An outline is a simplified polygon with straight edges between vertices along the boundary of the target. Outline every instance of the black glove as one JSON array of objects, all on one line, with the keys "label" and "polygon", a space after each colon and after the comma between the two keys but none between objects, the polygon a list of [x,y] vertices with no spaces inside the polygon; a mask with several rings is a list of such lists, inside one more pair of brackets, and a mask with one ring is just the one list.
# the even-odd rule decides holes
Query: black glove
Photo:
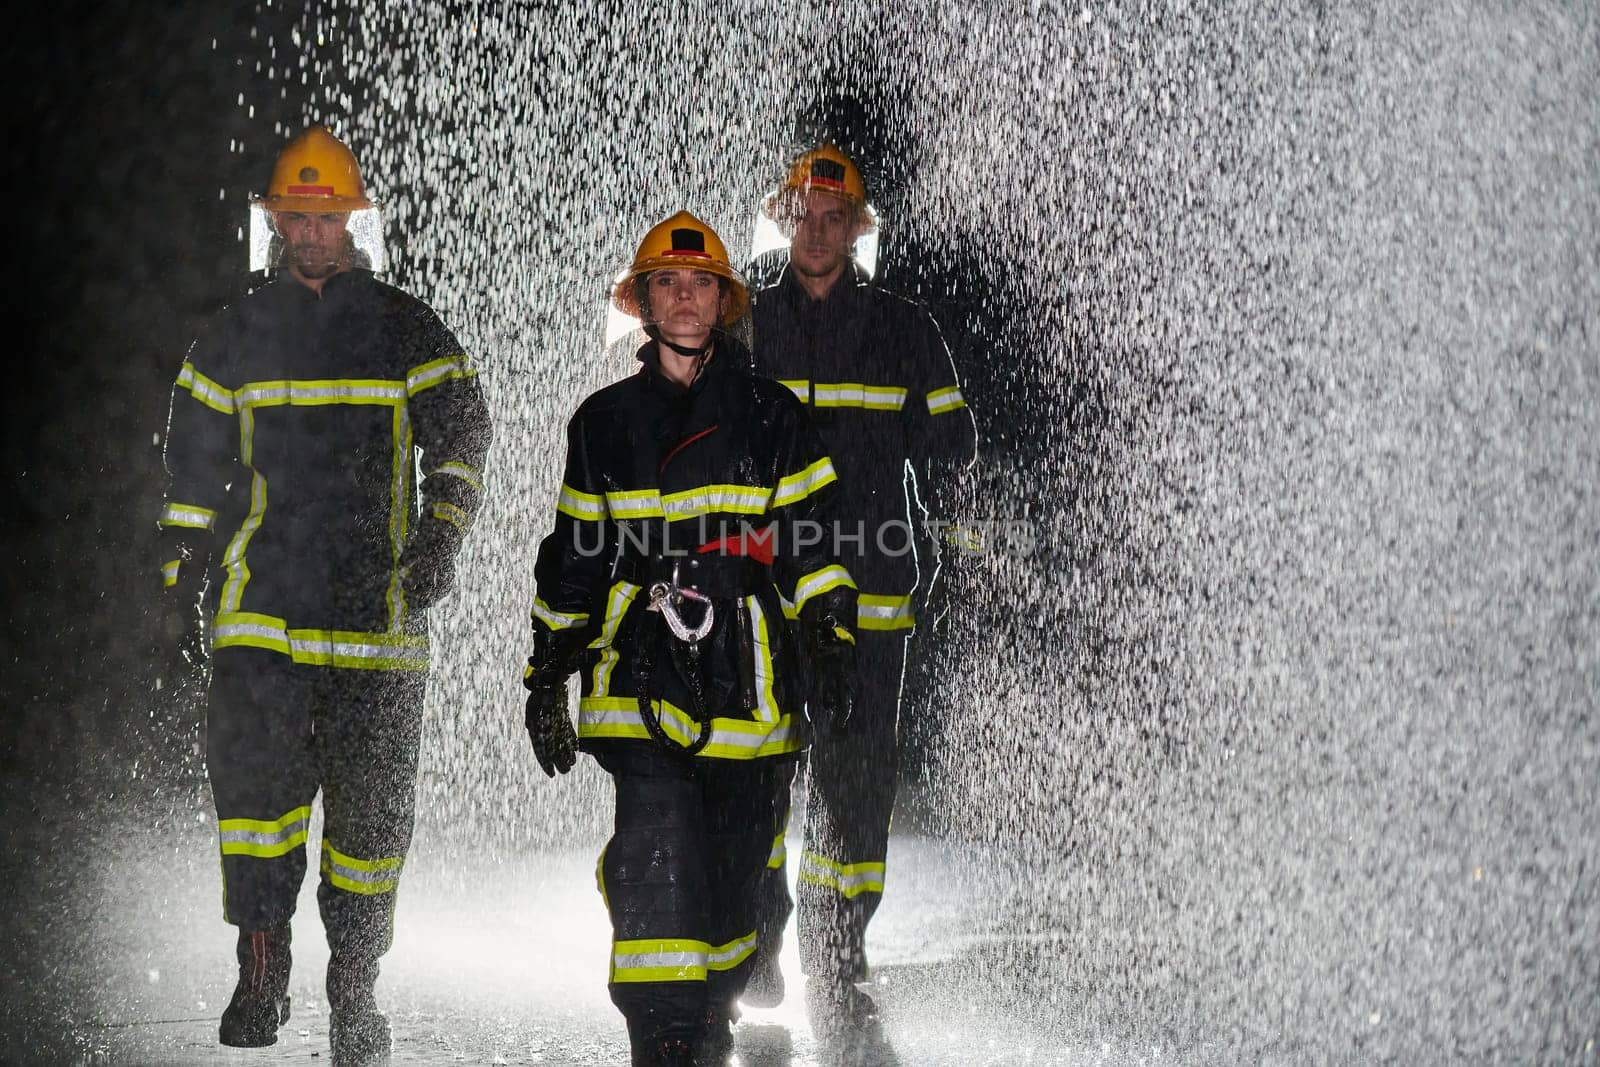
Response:
[{"label": "black glove", "polygon": [[180,556],[176,582],[159,593],[155,612],[152,654],[153,689],[170,690],[200,679],[203,673],[206,648],[200,601],[205,587],[206,565],[185,548]]},{"label": "black glove", "polygon": [[808,709],[812,722],[836,735],[844,735],[853,712],[857,694],[856,648],[849,630],[838,623],[834,615],[826,614],[806,625],[811,688]]},{"label": "black glove", "polygon": [[523,680],[530,692],[526,702],[525,725],[538,763],[548,777],[569,773],[575,764],[577,739],[568,712],[566,683],[538,674],[530,674]]},{"label": "black glove", "polygon": [[455,581],[455,559],[463,534],[459,528],[444,520],[424,516],[402,554],[403,587],[408,604],[415,611],[424,611],[448,595]]}]

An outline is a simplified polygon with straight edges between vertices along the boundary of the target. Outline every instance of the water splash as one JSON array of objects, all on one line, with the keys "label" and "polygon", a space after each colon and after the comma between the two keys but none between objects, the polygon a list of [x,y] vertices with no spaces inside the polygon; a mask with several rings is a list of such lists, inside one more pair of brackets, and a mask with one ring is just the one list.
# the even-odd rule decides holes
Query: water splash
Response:
[{"label": "water splash", "polygon": [[1132,1035],[1229,1058],[1576,1056],[1600,1011],[1595,887],[1600,623],[1597,395],[1597,22],[1595,12],[1547,3],[1500,11],[1345,12],[1307,3],[1265,15],[1216,3],[1020,3],[737,7],[684,3],[496,12],[443,4],[314,4],[266,61],[321,83],[305,115],[351,138],[389,211],[395,280],[437,306],[482,363],[498,426],[488,503],[466,551],[462,589],[443,614],[420,809],[427,837],[494,853],[604,836],[608,787],[593,769],[555,787],[534,775],[516,716],[534,543],[548,525],[565,418],[582,396],[628,368],[601,348],[606,284],[648,223],[685,206],[748,248],[754,205],[790,152],[795,116],[832,93],[874,100],[896,187],[884,198],[886,278],[937,305],[985,434],[986,460],[965,501],[977,515],[1027,518],[1040,543],[1032,556],[983,555],[961,577],[947,639],[909,724],[927,744],[918,808],[938,833],[1004,844],[991,885],[1006,933],[1051,947],[974,956],[988,996],[1036,996],[1070,1033]]}]

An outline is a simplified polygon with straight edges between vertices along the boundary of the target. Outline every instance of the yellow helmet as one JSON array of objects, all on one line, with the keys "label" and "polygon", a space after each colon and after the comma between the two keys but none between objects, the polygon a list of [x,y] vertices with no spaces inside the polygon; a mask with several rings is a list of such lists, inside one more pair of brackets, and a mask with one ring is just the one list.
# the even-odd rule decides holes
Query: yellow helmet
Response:
[{"label": "yellow helmet", "polygon": [[276,161],[267,194],[259,203],[268,211],[315,213],[349,212],[373,207],[366,195],[357,160],[348,147],[322,126],[313,126],[290,142],[283,150]]},{"label": "yellow helmet", "polygon": [[748,286],[742,275],[731,266],[724,243],[708,225],[686,211],[681,211],[652,227],[641,241],[631,266],[615,279],[612,290],[612,300],[617,309],[630,316],[641,318],[634,282],[642,275],[661,269],[691,269],[707,272],[729,280],[729,302],[722,322],[726,326],[742,316],[748,304]]},{"label": "yellow helmet", "polygon": [[813,190],[828,193],[850,202],[858,208],[864,208],[867,203],[867,192],[859,170],[851,159],[831,143],[825,143],[819,147],[803,154],[792,163],[786,176],[776,192],[767,198],[766,209],[769,217],[775,217],[780,200],[797,195],[801,197]]}]

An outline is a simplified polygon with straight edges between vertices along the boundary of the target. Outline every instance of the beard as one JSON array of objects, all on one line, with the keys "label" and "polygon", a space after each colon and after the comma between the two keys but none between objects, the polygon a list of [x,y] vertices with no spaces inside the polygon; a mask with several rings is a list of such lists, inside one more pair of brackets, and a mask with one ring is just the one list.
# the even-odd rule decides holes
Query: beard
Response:
[{"label": "beard", "polygon": [[314,280],[324,279],[350,266],[354,257],[354,244],[352,236],[345,232],[337,250],[330,253],[324,246],[298,245],[285,245],[282,254],[283,263],[307,279]]}]

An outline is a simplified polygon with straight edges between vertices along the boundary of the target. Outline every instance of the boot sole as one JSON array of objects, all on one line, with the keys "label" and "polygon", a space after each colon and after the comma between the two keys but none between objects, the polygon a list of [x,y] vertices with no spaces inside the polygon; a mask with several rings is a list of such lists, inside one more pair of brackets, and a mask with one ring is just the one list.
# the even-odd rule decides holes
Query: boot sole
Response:
[{"label": "boot sole", "polygon": [[270,1047],[278,1042],[278,1030],[288,1022],[291,1008],[290,997],[284,996],[278,1015],[277,1023],[269,1033],[262,1034],[254,1033],[230,1033],[225,1025],[219,1029],[218,1039],[220,1044],[227,1047],[242,1048],[257,1048]]}]

